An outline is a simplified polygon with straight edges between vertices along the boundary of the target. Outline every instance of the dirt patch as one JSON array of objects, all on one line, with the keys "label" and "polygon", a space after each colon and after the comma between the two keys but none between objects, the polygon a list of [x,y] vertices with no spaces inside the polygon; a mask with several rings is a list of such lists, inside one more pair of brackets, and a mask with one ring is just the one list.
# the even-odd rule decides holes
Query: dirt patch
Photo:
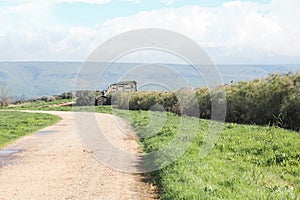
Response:
[{"label": "dirt patch", "polygon": [[4,150],[0,150],[0,167],[2,167],[6,165],[10,165],[17,164],[19,161],[19,159],[17,155],[15,155],[23,151],[23,149],[2,149]]}]

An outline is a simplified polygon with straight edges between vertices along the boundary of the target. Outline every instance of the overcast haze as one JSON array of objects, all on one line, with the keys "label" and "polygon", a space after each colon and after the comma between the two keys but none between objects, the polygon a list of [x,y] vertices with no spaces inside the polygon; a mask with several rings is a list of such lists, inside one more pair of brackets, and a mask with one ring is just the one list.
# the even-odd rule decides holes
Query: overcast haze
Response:
[{"label": "overcast haze", "polygon": [[[300,0],[263,0],[241,1],[177,0],[58,0],[43,1],[39,0],[0,0],[0,61],[84,61],[91,52],[102,42],[119,33],[139,28],[163,28],[179,32],[191,38],[204,48],[215,63],[220,64],[298,64],[300,60]],[[137,63],[142,61],[136,59]]]}]

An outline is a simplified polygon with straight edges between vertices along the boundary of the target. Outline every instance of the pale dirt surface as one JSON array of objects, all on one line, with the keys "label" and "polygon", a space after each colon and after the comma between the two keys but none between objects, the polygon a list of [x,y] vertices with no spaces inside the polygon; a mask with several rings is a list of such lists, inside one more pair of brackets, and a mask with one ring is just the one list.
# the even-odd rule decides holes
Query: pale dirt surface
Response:
[{"label": "pale dirt surface", "polygon": [[[89,152],[82,144],[79,135],[77,134],[75,120],[72,112],[51,112],[42,112],[58,115],[63,119],[57,124],[44,129],[32,135],[24,137],[12,144],[6,147],[6,149],[23,149],[23,151],[13,156],[9,164],[0,167],[0,199],[99,199],[103,200],[108,199],[156,199],[155,188],[143,182],[141,175],[125,173],[119,172],[103,165],[92,156]],[[122,149],[126,149],[130,152],[138,152],[138,146],[135,140],[123,134],[122,130],[118,130],[115,121],[111,115],[103,114],[96,114],[97,120],[107,135],[114,134],[113,139],[113,143]]]}]

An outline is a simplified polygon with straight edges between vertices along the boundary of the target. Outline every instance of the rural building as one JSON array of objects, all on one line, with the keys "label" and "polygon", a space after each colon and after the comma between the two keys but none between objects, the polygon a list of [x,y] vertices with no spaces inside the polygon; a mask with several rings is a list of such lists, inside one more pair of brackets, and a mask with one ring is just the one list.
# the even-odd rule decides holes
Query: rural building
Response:
[{"label": "rural building", "polygon": [[105,104],[107,100],[107,97],[102,95],[101,96],[97,96],[96,98],[95,105],[97,106],[101,106]]},{"label": "rural building", "polygon": [[133,92],[137,91],[137,82],[135,81],[124,81],[122,82],[121,82],[110,85],[107,91],[107,95],[108,94],[112,92]]}]

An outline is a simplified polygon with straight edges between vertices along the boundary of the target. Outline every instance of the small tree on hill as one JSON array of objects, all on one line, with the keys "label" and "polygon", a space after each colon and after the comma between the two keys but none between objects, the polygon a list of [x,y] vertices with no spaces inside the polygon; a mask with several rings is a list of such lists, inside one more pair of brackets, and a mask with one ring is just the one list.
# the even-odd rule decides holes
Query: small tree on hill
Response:
[{"label": "small tree on hill", "polygon": [[6,86],[5,84],[1,83],[0,84],[0,104],[1,108],[3,106],[7,106],[9,103],[10,99],[9,94],[9,90]]}]

